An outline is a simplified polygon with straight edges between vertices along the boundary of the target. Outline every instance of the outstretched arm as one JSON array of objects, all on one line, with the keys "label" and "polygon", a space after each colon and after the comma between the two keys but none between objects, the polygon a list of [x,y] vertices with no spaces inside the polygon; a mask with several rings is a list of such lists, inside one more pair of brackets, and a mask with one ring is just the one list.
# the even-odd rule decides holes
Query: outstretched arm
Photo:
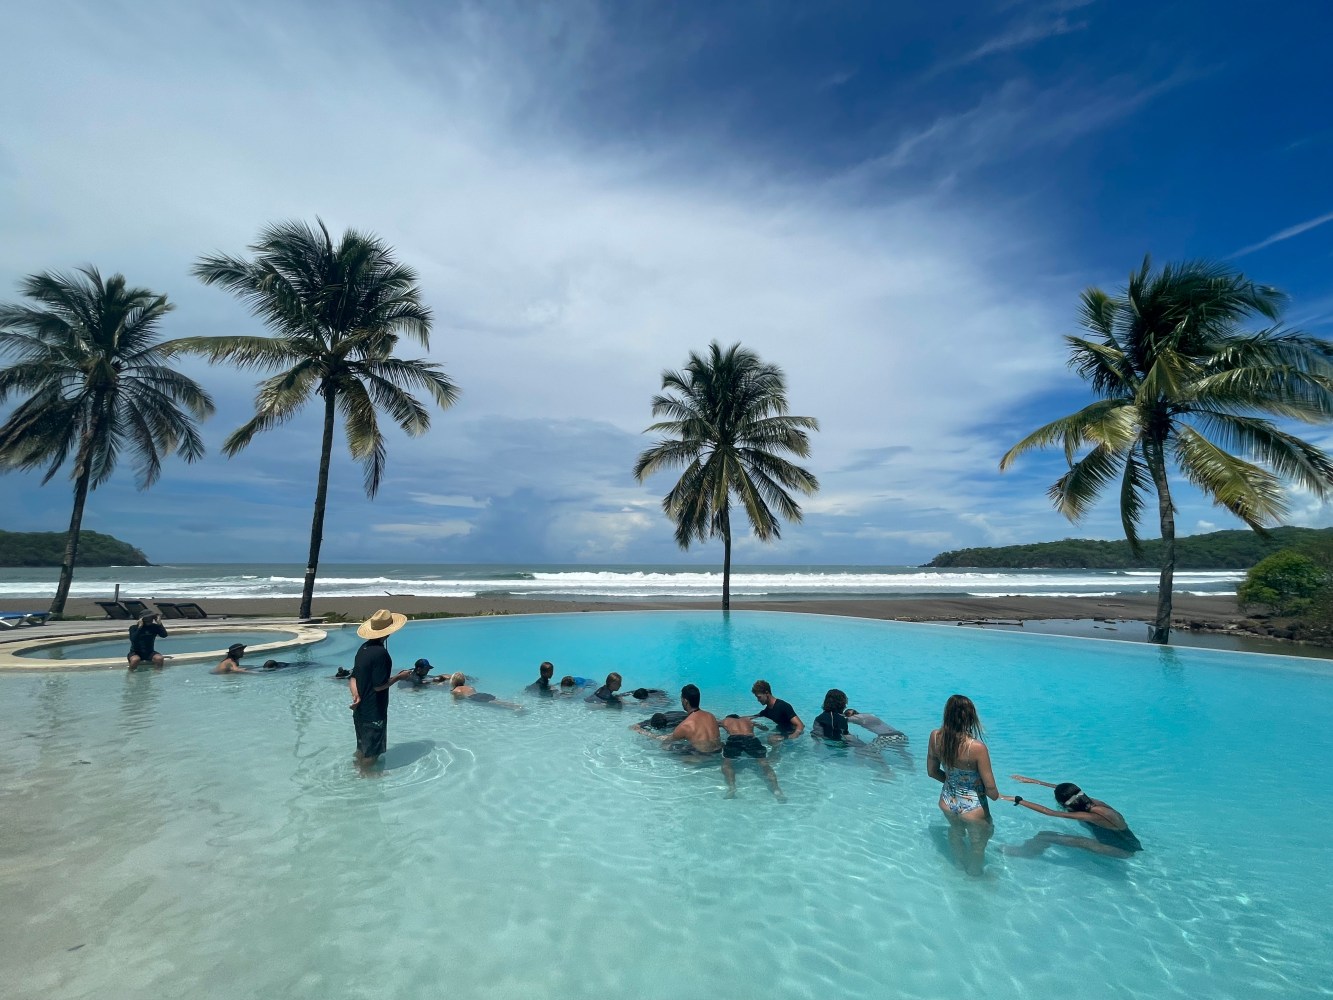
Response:
[{"label": "outstretched arm", "polygon": [[1024,776],[1017,774],[1012,774],[1011,779],[1020,782],[1039,785],[1053,789],[1057,785],[1034,778]]},{"label": "outstretched arm", "polygon": [[386,691],[395,684],[400,681],[407,680],[412,674],[412,670],[402,670],[396,674],[392,675],[384,685],[375,687],[374,690],[378,692]]},{"label": "outstretched arm", "polygon": [[1000,800],[1013,801],[1015,805],[1019,805],[1050,817],[1076,820],[1093,823],[1097,825],[1103,825],[1102,820],[1093,814],[1086,812],[1072,812],[1061,810],[1054,810],[1019,796],[999,796]]}]

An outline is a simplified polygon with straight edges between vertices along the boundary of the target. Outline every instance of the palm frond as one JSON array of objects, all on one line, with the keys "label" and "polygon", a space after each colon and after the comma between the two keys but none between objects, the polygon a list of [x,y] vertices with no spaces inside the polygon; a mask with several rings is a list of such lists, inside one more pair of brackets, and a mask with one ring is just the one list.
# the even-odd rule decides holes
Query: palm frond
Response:
[{"label": "palm frond", "polygon": [[1285,516],[1288,510],[1277,477],[1256,465],[1228,453],[1188,426],[1180,425],[1174,437],[1174,458],[1185,477],[1216,502],[1255,529],[1261,529]]},{"label": "palm frond", "polygon": [[1098,445],[1081,459],[1071,464],[1069,470],[1048,489],[1047,494],[1058,511],[1072,521],[1077,521],[1084,517],[1109,482],[1120,474],[1122,464],[1125,460],[1124,453],[1103,445]]}]

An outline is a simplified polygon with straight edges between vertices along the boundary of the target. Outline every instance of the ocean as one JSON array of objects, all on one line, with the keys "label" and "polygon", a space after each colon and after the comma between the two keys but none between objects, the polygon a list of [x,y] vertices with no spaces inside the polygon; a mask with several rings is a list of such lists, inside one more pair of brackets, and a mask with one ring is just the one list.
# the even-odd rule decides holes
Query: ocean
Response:
[{"label": "ocean", "polygon": [[[383,563],[347,564],[322,564],[316,587],[316,596],[382,596],[498,597],[578,601],[696,601],[721,597],[721,568],[674,565],[492,565]],[[1158,581],[1157,571],[938,569],[907,566],[805,566],[733,566],[730,592],[736,600],[759,601],[877,598],[1071,596],[1102,597],[1125,593],[1155,593]],[[167,564],[147,567],[79,568],[70,595],[94,599],[110,598],[118,583],[125,597],[174,599],[300,597],[305,567],[292,564]],[[58,578],[57,568],[0,568],[0,601],[49,599]],[[1244,577],[1244,571],[1177,571],[1175,592],[1197,595],[1231,595]]]}]

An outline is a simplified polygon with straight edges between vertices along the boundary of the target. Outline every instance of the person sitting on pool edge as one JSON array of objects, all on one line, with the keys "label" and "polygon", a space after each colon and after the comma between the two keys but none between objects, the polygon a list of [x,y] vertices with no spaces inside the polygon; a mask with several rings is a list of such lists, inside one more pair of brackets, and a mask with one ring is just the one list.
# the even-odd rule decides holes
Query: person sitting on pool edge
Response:
[{"label": "person sitting on pool edge", "polygon": [[1143,850],[1142,844],[1129,827],[1123,815],[1103,801],[1089,798],[1076,783],[1068,782],[1054,784],[1016,774],[1011,776],[1013,780],[1052,788],[1057,802],[1063,811],[1055,811],[1017,795],[1001,798],[1053,818],[1076,820],[1083,823],[1092,833],[1092,837],[1062,834],[1050,831],[1042,831],[1022,845],[1005,848],[1005,854],[1024,857],[1036,857],[1052,846],[1063,846],[1086,850],[1103,856],[1123,859]]},{"label": "person sitting on pool edge", "polygon": [[141,614],[137,623],[129,627],[128,632],[130,647],[127,657],[129,671],[135,671],[142,662],[150,662],[154,668],[161,669],[164,665],[164,656],[155,651],[155,638],[166,638],[168,633],[160,621],[160,615],[153,612],[146,611]]},{"label": "person sitting on pool edge", "polygon": [[523,706],[510,702],[499,700],[492,694],[477,691],[474,687],[468,684],[466,676],[461,672],[456,672],[450,677],[451,693],[455,698],[522,712]]},{"label": "person sitting on pool edge", "polygon": [[584,700],[590,704],[599,704],[609,708],[619,708],[623,706],[622,697],[616,694],[623,682],[620,673],[612,672],[607,676],[605,684]]},{"label": "person sitting on pool edge", "polygon": [[644,734],[668,744],[679,741],[685,743],[690,757],[696,762],[700,762],[722,751],[718,719],[710,713],[700,709],[700,691],[696,685],[688,684],[681,689],[680,698],[682,708],[686,713],[686,718],[670,731],[662,733],[650,733],[643,729],[638,730]]},{"label": "person sitting on pool edge", "polygon": [[773,742],[799,737],[804,730],[804,724],[789,703],[773,696],[771,685],[765,679],[756,680],[752,688],[752,693],[764,708],[750,719],[765,718],[773,722],[777,729],[777,734],[770,738]]},{"label": "person sitting on pool edge", "polygon": [[777,801],[786,802],[786,797],[779,785],[773,767],[767,759],[767,748],[754,734],[753,720],[730,713],[718,723],[729,735],[723,746],[723,757],[721,768],[729,789],[724,797],[730,799],[736,796],[735,770],[732,761],[743,756],[748,756],[756,760],[761,772]]},{"label": "person sitting on pool edge", "polygon": [[244,644],[236,643],[228,648],[226,657],[210,672],[214,674],[239,673],[254,673],[256,672],[240,666],[240,661],[246,648]]},{"label": "person sitting on pool edge", "polygon": [[539,667],[539,678],[525,688],[525,692],[544,697],[553,697],[554,693],[550,685],[554,674],[554,665],[549,661],[543,661]]}]

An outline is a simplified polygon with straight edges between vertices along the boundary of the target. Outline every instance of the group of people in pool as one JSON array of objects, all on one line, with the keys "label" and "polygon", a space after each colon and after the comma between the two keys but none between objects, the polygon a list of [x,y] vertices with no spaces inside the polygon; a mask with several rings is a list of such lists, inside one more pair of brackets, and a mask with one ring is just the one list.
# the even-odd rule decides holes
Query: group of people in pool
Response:
[{"label": "group of people in pool", "polygon": [[[1033,858],[1055,845],[1084,850],[1106,857],[1127,858],[1143,848],[1122,814],[1070,782],[1053,783],[1015,774],[1014,781],[1052,788],[1058,811],[1017,795],[1000,795],[977,709],[968,697],[956,693],[946,701],[941,725],[928,735],[926,774],[942,784],[938,805],[948,824],[948,840],[956,861],[969,874],[980,875],[994,827],[989,802],[1006,801],[1046,816],[1081,823],[1086,835],[1044,831],[1020,845],[1006,848],[1007,853]],[[689,683],[679,691],[680,710],[658,711],[629,727],[642,735],[659,740],[690,764],[718,762],[727,785],[726,798],[736,796],[736,762],[752,758],[775,798],[786,801],[771,761],[780,746],[805,734],[806,726],[790,703],[775,696],[769,682],[759,678],[750,689],[761,708],[750,716],[732,712],[721,718],[702,708],[700,688]],[[463,672],[431,677],[432,664],[423,657],[409,669],[394,673],[385,640],[406,622],[406,616],[380,610],[357,629],[364,641],[351,670],[339,669],[335,676],[348,682],[357,743],[355,759],[363,769],[373,765],[386,749],[388,693],[398,683],[413,688],[445,685],[454,698],[492,707],[521,711],[523,706],[477,690]],[[906,734],[873,715],[849,707],[847,694],[835,688],[828,691],[809,732],[819,742],[847,747],[891,777],[887,755],[908,768],[914,768]],[[659,688],[638,688],[622,693],[623,677],[614,671],[583,698],[591,706],[606,709],[667,705],[667,692]],[[578,696],[597,682],[568,674],[555,682],[555,666],[547,660],[540,665],[538,678],[524,689],[531,696],[553,698]],[[253,673],[240,665],[246,647],[236,643],[214,673]],[[873,735],[869,741],[852,732],[853,725]],[[278,669],[288,664],[268,661],[263,669]]]}]

